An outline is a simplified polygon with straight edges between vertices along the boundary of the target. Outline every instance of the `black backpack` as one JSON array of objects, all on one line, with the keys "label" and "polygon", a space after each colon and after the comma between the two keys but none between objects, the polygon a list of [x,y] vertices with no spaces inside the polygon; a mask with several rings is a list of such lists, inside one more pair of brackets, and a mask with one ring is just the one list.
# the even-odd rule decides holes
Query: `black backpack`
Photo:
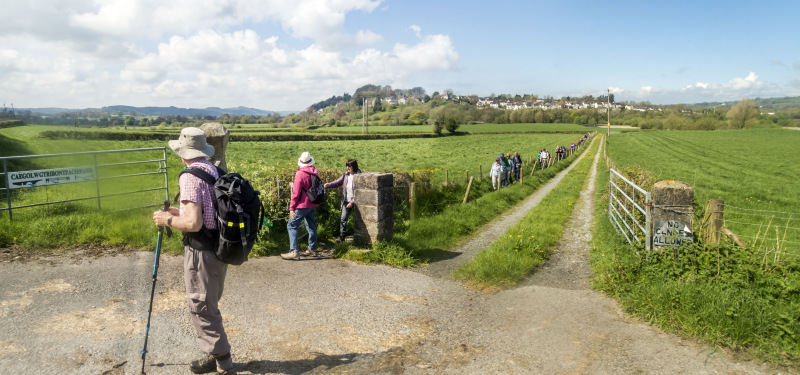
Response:
[{"label": "black backpack", "polygon": [[316,175],[306,172],[310,175],[311,179],[311,186],[306,191],[307,196],[312,204],[321,204],[325,201],[326,195],[326,191],[322,182],[320,178]]},{"label": "black backpack", "polygon": [[[246,261],[263,223],[264,209],[259,197],[260,192],[253,189],[249,181],[237,173],[228,173],[217,167],[219,177],[215,179],[212,175],[199,168],[189,167],[180,172],[179,177],[184,173],[189,173],[212,185],[217,203],[217,230],[209,230],[204,226],[200,232],[184,232],[183,244],[199,250],[212,251],[219,260],[227,264],[240,265]],[[176,195],[175,202],[179,199]]]}]

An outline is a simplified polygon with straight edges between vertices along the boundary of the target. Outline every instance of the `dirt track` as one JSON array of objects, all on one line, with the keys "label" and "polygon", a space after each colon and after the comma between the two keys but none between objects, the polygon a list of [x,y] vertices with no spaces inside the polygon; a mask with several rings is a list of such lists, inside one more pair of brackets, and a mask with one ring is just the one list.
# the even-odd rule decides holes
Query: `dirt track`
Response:
[{"label": "dirt track", "polygon": [[[626,316],[614,301],[589,289],[590,272],[586,258],[592,218],[592,190],[583,192],[559,249],[555,251],[549,263],[518,288],[490,295],[478,294],[443,276],[468,257],[465,249],[460,260],[419,272],[380,266],[363,266],[344,261],[326,259],[291,262],[275,257],[254,259],[240,267],[231,267],[221,307],[239,371],[244,374],[286,373],[411,374],[574,374],[773,373],[767,367],[748,362],[737,362],[723,352],[669,335]],[[97,257],[57,256],[0,264],[0,316],[4,328],[0,333],[0,367],[3,373],[32,374],[44,373],[129,374],[139,373],[153,262],[153,253],[131,252]],[[162,259],[147,358],[147,374],[188,374],[187,363],[198,355],[184,305],[181,257],[167,256]],[[500,230],[488,228],[477,237],[489,242]],[[531,202],[523,202],[514,211],[527,211]]]}]

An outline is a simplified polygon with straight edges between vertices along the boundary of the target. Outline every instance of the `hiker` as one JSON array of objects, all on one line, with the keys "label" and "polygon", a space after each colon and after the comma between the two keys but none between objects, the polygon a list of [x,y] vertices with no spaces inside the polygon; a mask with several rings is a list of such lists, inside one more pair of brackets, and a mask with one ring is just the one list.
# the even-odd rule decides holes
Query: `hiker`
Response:
[{"label": "hiker", "polygon": [[504,153],[501,153],[499,157],[501,165],[501,188],[504,187],[508,186],[509,182],[508,179],[508,175],[510,170],[510,166],[509,162]]},{"label": "hiker", "polygon": [[[216,244],[214,240],[219,235],[209,236],[209,232],[216,233],[217,225],[215,218],[217,208],[213,186],[193,175],[186,173],[179,177],[180,208],[170,207],[167,212],[157,211],[152,214],[156,226],[166,226],[183,232],[184,256],[184,280],[191,320],[201,352],[206,353],[203,357],[190,363],[190,370],[194,373],[216,372],[220,374],[231,375],[236,374],[230,352],[231,348],[223,325],[222,316],[218,308],[224,287],[224,283],[228,266],[216,258],[214,250]],[[205,133],[197,127],[187,127],[182,130],[178,140],[168,141],[169,146],[182,160],[184,166],[198,168],[218,178],[218,169],[206,159],[214,156],[214,147],[207,144]]]},{"label": "hiker", "polygon": [[513,163],[514,163],[513,168],[513,172],[515,181],[519,181],[520,179],[520,173],[522,165],[522,163],[521,156],[517,153],[519,152],[514,152],[514,155],[512,159]]},{"label": "hiker", "polygon": [[490,170],[490,174],[492,181],[493,190],[498,190],[499,181],[502,170],[500,158],[496,158],[494,163],[492,165]]},{"label": "hiker", "polygon": [[346,163],[346,170],[340,178],[332,182],[324,184],[325,188],[344,186],[341,197],[341,209],[342,211],[340,223],[340,231],[339,235],[335,241],[337,243],[344,241],[346,232],[346,224],[353,210],[355,203],[353,179],[354,175],[362,172],[358,167],[358,162],[354,159],[349,159]]},{"label": "hiker", "polygon": [[[316,162],[307,151],[302,153],[298,160],[298,169],[295,175],[289,210],[290,210],[290,219],[287,223],[287,230],[289,235],[290,245],[289,251],[280,255],[282,259],[291,260],[299,260],[300,255],[311,256],[316,256],[317,240],[317,227],[315,219],[316,208],[318,204],[312,203],[306,192],[312,186],[312,174],[318,178],[318,170],[312,165]],[[308,248],[302,252],[299,252],[298,235],[298,229],[301,222],[304,222],[308,235]]]}]

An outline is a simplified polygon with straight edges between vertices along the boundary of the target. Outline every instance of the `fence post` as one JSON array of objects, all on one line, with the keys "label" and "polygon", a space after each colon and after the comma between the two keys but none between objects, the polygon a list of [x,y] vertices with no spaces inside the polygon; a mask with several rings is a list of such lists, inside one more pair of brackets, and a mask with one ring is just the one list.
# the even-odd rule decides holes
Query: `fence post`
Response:
[{"label": "fence post", "polygon": [[410,191],[410,219],[412,222],[415,218],[416,203],[415,184],[414,182],[411,182],[409,187]]},{"label": "fence post", "polygon": [[8,176],[7,160],[3,159],[3,170],[5,182],[5,188],[7,199],[7,204],[9,215],[9,221],[13,220],[12,212],[11,191],[9,183],[10,183],[10,178],[9,180]]},{"label": "fence post", "polygon": [[101,210],[101,208],[100,185],[99,172],[97,168],[98,165],[97,160],[97,154],[93,154],[94,163],[95,177],[96,187],[96,191],[98,203],[98,209]]},{"label": "fence post", "polygon": [[469,171],[467,170],[465,170],[465,177],[466,175],[465,179],[469,179]]},{"label": "fence post", "polygon": [[679,246],[685,243],[693,242],[692,224],[693,216],[693,187],[682,181],[659,181],[654,185],[652,198],[653,202],[652,220],[654,225],[652,238],[653,246]]},{"label": "fence post", "polygon": [[354,219],[355,233],[354,238],[356,242],[369,244],[379,241],[389,241],[393,239],[394,217],[394,192],[393,175],[388,173],[367,172],[354,175],[355,202]]},{"label": "fence post", "polygon": [[719,245],[721,238],[721,234],[723,218],[724,202],[722,199],[713,199],[706,202],[703,222],[704,234],[704,241],[708,244]]},{"label": "fence post", "polygon": [[482,173],[482,165],[479,165],[479,177],[480,175],[479,179],[482,179],[483,178]]},{"label": "fence post", "polygon": [[227,146],[229,141],[229,131],[220,123],[213,122],[211,123],[205,123],[200,126],[200,129],[204,131],[206,135],[206,139],[208,144],[213,146],[215,150],[214,155],[210,158],[210,162],[215,165],[228,172],[225,155]]},{"label": "fence post", "polygon": [[473,178],[470,178],[468,184],[464,198],[462,204],[468,203],[467,202],[468,198],[471,188],[473,182]]},{"label": "fence post", "polygon": [[531,171],[530,176],[532,176],[535,170],[538,163],[538,159],[536,160],[535,160]]},{"label": "fence post", "polygon": [[445,185],[449,185],[449,170],[444,171],[446,172],[446,178]]}]

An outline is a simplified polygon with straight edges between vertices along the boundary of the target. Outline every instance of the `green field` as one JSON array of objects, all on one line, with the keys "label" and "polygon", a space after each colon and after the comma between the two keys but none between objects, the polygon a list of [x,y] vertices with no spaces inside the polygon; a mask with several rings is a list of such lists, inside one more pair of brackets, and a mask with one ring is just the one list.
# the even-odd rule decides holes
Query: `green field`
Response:
[{"label": "green field", "polygon": [[[325,179],[335,178],[348,158],[357,158],[363,171],[404,172],[411,174],[415,179],[437,185],[449,176],[450,186],[446,191],[430,190],[436,207],[418,207],[420,215],[433,215],[451,204],[460,203],[467,175],[478,177],[481,165],[487,182],[491,162],[502,152],[518,151],[526,159],[542,148],[552,149],[557,145],[568,145],[579,138],[580,134],[558,133],[528,133],[524,134],[493,134],[411,139],[271,142],[230,142],[228,148],[228,170],[242,174],[253,182],[254,187],[262,191],[264,199],[268,201],[270,218],[279,219],[285,214],[285,201],[298,156],[304,151],[310,151]],[[3,230],[9,235],[0,239],[0,243],[14,243],[24,247],[50,247],[81,243],[128,244],[139,247],[148,236],[141,233],[135,238],[113,234],[148,232],[146,213],[136,213],[142,217],[113,220],[99,225],[91,217],[98,203],[88,200],[80,203],[15,210],[15,220],[25,214],[31,217],[46,216],[53,220],[42,220],[26,229],[21,220],[16,220]],[[63,139],[53,140],[38,137],[39,132],[63,127],[28,125],[0,130],[1,156],[66,153],[71,152],[159,147],[168,145],[163,141],[123,141]],[[58,187],[20,189],[14,193],[14,205],[37,203],[49,200],[57,193],[62,200],[93,195],[93,185],[66,184]],[[116,200],[131,207],[159,203],[164,199],[163,191],[137,196],[125,196]],[[157,187],[164,184],[140,178],[114,187],[101,187],[104,193]],[[174,195],[177,175],[182,168],[179,158],[167,148],[170,189]],[[13,170],[31,170],[54,167],[55,159],[41,159]],[[55,237],[23,235],[16,237],[14,233],[38,230],[59,234]],[[477,198],[486,190],[485,183],[476,183],[471,198]],[[92,228],[91,234],[82,233],[76,226]],[[327,213],[332,217],[336,216],[334,207]],[[281,186],[280,197],[276,192],[279,182]],[[122,161],[112,157],[105,162]],[[103,208],[113,207],[105,201]],[[83,160],[75,165],[87,165]],[[426,201],[425,196],[420,195],[420,201]],[[5,195],[0,205],[5,207]]]},{"label": "green field", "polygon": [[800,195],[797,190],[800,173],[800,153],[797,148],[800,143],[800,131],[777,129],[755,129],[751,130],[705,131],[649,131],[615,134],[609,139],[608,150],[611,160],[621,169],[633,166],[641,167],[660,180],[679,180],[692,185],[695,190],[695,202],[701,205],[710,199],[723,199],[725,203],[725,225],[744,240],[752,244],[757,236],[763,242],[764,231],[774,247],[776,236],[781,239],[787,250],[800,250]]}]

